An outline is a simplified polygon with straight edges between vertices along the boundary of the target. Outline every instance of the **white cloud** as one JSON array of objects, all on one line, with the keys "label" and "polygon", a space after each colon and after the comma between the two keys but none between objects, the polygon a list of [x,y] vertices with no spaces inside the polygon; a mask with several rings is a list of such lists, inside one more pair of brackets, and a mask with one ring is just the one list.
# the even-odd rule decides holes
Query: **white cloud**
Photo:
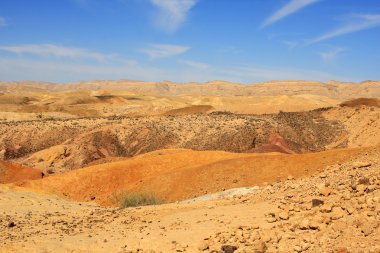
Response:
[{"label": "white cloud", "polygon": [[304,8],[309,5],[317,2],[321,0],[290,0],[290,2],[278,10],[264,21],[261,26],[260,28],[263,28],[276,22]]},{"label": "white cloud", "polygon": [[182,54],[186,52],[190,49],[190,47],[178,45],[166,44],[152,44],[147,47],[148,48],[140,49],[139,51],[146,54],[152,59],[169,57]]},{"label": "white cloud", "polygon": [[51,44],[30,44],[26,45],[16,45],[10,46],[0,45],[0,50],[14,53],[19,54],[27,54],[39,56],[45,56],[43,57],[51,56],[60,58],[83,59],[83,58],[96,60],[100,62],[101,61],[105,61],[111,58],[116,56],[112,55],[108,55],[96,52],[89,51],[85,49],[79,48],[74,48],[59,46]]},{"label": "white cloud", "polygon": [[2,79],[10,81],[15,80],[32,80],[39,81],[62,82],[71,82],[83,80],[85,81],[96,80],[138,79],[151,81],[164,80],[168,75],[161,69],[150,66],[144,66],[137,64],[123,64],[118,62],[116,63],[106,64],[95,62],[94,64],[81,62],[63,62],[55,59],[51,60],[45,59],[36,59],[2,58],[0,56],[0,75]]},{"label": "white cloud", "polygon": [[6,19],[4,17],[0,17],[0,27],[4,27],[7,26]]},{"label": "white cloud", "polygon": [[204,69],[209,69],[210,67],[209,65],[204,63],[195,61],[187,60],[180,60],[179,63],[181,63],[192,68],[201,69],[206,70]]},{"label": "white cloud", "polygon": [[320,55],[323,60],[325,63],[329,63],[333,61],[337,58],[339,54],[340,54],[347,50],[343,48],[337,48],[330,50],[326,52],[321,52]]},{"label": "white cloud", "polygon": [[149,0],[153,5],[158,8],[158,13],[155,20],[156,25],[162,29],[169,32],[173,32],[177,30],[183,23],[186,20],[188,13],[192,7],[196,4],[198,0]]},{"label": "white cloud", "polygon": [[327,40],[332,38],[359,31],[375,27],[380,26],[380,15],[360,14],[354,14],[349,17],[349,21],[341,26],[337,28],[310,41],[309,43],[314,43]]},{"label": "white cloud", "polygon": [[282,41],[280,42],[288,47],[288,49],[289,49],[291,50],[295,48],[299,43],[295,41]]},{"label": "white cloud", "polygon": [[201,82],[213,80],[223,80],[235,82],[249,83],[262,81],[275,80],[312,80],[327,81],[332,79],[337,80],[356,80],[351,77],[347,76],[343,78],[326,72],[303,69],[280,68],[272,68],[260,66],[208,66],[208,68],[187,67],[183,68],[164,68],[159,66],[135,64],[123,64],[118,62],[106,63],[67,62],[56,59],[38,59],[0,58],[0,75],[3,80],[29,80],[59,82],[71,82],[83,80],[87,81],[96,80],[113,80],[122,79],[152,81],[169,80],[180,82],[188,82],[192,81]]}]

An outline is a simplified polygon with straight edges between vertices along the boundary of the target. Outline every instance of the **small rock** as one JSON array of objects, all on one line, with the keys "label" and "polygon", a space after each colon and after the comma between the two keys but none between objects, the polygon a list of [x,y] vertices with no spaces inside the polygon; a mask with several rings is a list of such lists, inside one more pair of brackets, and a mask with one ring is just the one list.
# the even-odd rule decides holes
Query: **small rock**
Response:
[{"label": "small rock", "polygon": [[352,168],[361,168],[370,167],[372,164],[368,162],[358,161],[356,162],[355,162],[352,164]]},{"label": "small rock", "polygon": [[280,219],[284,220],[288,220],[289,218],[289,212],[286,210],[283,211],[278,214],[278,215]]},{"label": "small rock", "polygon": [[267,217],[267,219],[266,219],[268,223],[273,223],[277,221],[276,217]]},{"label": "small rock", "polygon": [[331,189],[327,188],[328,187],[324,187],[319,189],[319,194],[324,196],[326,197],[330,195],[331,193]]},{"label": "small rock", "polygon": [[312,199],[312,207],[316,207],[317,206],[325,204],[324,203],[324,201],[319,199]]},{"label": "small rock", "polygon": [[300,246],[296,245],[293,247],[294,251],[298,252],[302,252],[302,248]]},{"label": "small rock", "polygon": [[367,186],[363,184],[359,184],[356,188],[356,190],[360,193],[364,193],[367,188]]},{"label": "small rock", "polygon": [[342,209],[341,207],[334,207],[332,211],[331,219],[333,220],[337,220],[341,218],[345,215],[345,213]]},{"label": "small rock", "polygon": [[359,179],[358,184],[360,185],[361,184],[365,185],[369,185],[370,181],[369,182],[369,178],[365,177],[363,177]]},{"label": "small rock", "polygon": [[299,228],[303,230],[309,229],[309,225],[310,223],[308,219],[303,219],[299,225]]},{"label": "small rock", "polygon": [[14,227],[17,225],[12,221],[8,223],[7,227],[10,228]]},{"label": "small rock", "polygon": [[222,246],[221,247],[221,251],[224,253],[232,253],[237,250],[237,247],[236,246],[228,245],[224,245]]},{"label": "small rock", "polygon": [[209,243],[206,241],[202,241],[198,247],[198,248],[200,251],[204,251],[209,249]]},{"label": "small rock", "polygon": [[323,213],[329,213],[331,212],[333,208],[332,204],[326,204],[324,205],[320,208],[320,211]]},{"label": "small rock", "polygon": [[253,245],[253,249],[255,253],[263,253],[267,250],[267,246],[264,241],[258,240],[260,241],[255,241]]}]

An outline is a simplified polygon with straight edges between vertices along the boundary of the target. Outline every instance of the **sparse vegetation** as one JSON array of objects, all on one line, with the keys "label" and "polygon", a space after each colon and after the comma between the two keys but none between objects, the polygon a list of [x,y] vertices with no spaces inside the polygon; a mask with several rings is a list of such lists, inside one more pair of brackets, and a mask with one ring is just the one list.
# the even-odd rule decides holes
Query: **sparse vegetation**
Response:
[{"label": "sparse vegetation", "polygon": [[140,206],[155,205],[162,204],[163,200],[159,198],[155,195],[151,193],[134,193],[124,192],[120,197],[119,203],[120,207],[124,208],[131,207]]}]

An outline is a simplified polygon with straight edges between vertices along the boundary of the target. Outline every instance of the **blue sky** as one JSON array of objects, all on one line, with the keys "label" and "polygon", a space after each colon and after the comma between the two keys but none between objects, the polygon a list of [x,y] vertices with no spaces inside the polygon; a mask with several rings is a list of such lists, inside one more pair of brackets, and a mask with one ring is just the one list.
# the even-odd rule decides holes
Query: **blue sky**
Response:
[{"label": "blue sky", "polygon": [[380,0],[374,0],[101,0],[0,0],[0,80],[29,80],[59,82],[86,81],[98,79],[126,79],[152,81],[170,80],[179,82],[196,81],[223,80],[247,83],[261,81],[285,79],[359,81],[380,79]]}]

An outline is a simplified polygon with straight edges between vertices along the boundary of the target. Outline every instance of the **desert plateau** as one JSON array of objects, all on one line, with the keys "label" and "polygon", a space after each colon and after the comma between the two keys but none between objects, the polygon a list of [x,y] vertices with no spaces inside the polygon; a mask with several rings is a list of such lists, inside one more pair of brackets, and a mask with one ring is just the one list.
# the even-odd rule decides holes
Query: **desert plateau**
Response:
[{"label": "desert plateau", "polygon": [[25,0],[0,0],[0,253],[380,253],[380,0],[371,0],[85,0],[35,1]]},{"label": "desert plateau", "polygon": [[182,84],[168,83],[145,83],[129,81],[110,81],[73,84],[47,84],[26,82],[2,82],[0,134],[0,190],[1,252],[299,252],[380,252],[380,212],[380,82],[347,83],[329,82],[281,81],[246,85],[222,82]]}]

